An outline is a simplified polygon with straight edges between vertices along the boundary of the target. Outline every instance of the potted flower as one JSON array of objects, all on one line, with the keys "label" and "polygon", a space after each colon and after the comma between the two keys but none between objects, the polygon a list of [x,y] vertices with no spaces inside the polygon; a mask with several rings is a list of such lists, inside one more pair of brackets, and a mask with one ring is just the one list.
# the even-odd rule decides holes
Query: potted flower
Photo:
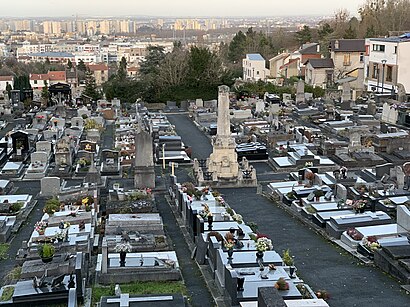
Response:
[{"label": "potted flower", "polygon": [[355,213],[364,213],[366,204],[368,202],[365,200],[360,200],[362,199],[354,201],[353,201],[352,205],[353,209],[357,212]]},{"label": "potted flower", "polygon": [[322,299],[326,301],[326,300],[330,299],[330,297],[329,293],[325,290],[319,290],[315,292],[316,295],[318,299]]},{"label": "potted flower", "polygon": [[380,243],[378,243],[377,238],[374,236],[367,236],[369,237],[365,237],[362,242],[363,242],[363,245],[372,252],[373,252],[379,248],[380,248]]},{"label": "potted flower", "polygon": [[256,242],[256,248],[257,252],[256,255],[259,259],[263,258],[263,254],[265,251],[272,250],[273,248],[272,242],[269,238],[265,237],[259,237]]},{"label": "potted flower", "polygon": [[60,203],[58,199],[57,198],[53,198],[48,200],[47,200],[43,210],[43,212],[49,214],[49,215],[53,215],[54,213],[59,211],[60,209]]},{"label": "potted flower", "polygon": [[238,224],[242,224],[243,223],[243,219],[242,215],[238,214],[234,214],[233,216],[234,222],[235,220]]},{"label": "potted flower", "polygon": [[229,240],[224,243],[225,248],[227,249],[228,255],[228,259],[232,259],[233,251],[235,244],[233,241]]},{"label": "potted flower", "polygon": [[292,255],[291,254],[289,249],[288,249],[283,252],[282,259],[285,265],[289,267],[289,273],[291,278],[293,278],[293,274],[295,270],[294,264],[294,260]]},{"label": "potted flower", "polygon": [[44,263],[51,262],[53,258],[55,251],[55,249],[53,245],[46,243],[45,244],[39,245],[38,248],[38,253],[40,257]]},{"label": "potted flower", "polygon": [[35,231],[37,231],[39,235],[44,235],[46,227],[48,226],[46,222],[42,221],[38,221],[35,225]]},{"label": "potted flower", "polygon": [[324,192],[320,189],[318,189],[314,191],[315,199],[317,203],[320,199],[320,197],[324,196]]},{"label": "potted flower", "polygon": [[132,250],[132,246],[127,242],[120,242],[122,243],[118,243],[115,247],[115,251],[119,253],[120,255],[120,266],[125,266],[125,261],[127,252],[131,252]]},{"label": "potted flower", "polygon": [[289,290],[289,285],[283,277],[280,277],[276,283],[275,283],[274,287],[280,291]]}]

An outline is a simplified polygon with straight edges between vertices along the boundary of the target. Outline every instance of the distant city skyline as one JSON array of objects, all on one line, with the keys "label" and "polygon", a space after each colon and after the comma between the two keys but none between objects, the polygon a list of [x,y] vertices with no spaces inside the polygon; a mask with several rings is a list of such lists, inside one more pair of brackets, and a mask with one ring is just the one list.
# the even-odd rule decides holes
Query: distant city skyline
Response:
[{"label": "distant city skyline", "polygon": [[205,1],[179,0],[118,0],[114,1],[108,0],[72,0],[63,2],[59,0],[16,0],[3,3],[0,17],[52,17],[89,16],[108,17],[131,16],[174,17],[246,17],[314,15],[332,15],[337,9],[346,8],[352,15],[356,15],[359,7],[366,0],[346,0],[341,3],[327,0],[293,0],[286,2],[275,0],[209,0]]}]

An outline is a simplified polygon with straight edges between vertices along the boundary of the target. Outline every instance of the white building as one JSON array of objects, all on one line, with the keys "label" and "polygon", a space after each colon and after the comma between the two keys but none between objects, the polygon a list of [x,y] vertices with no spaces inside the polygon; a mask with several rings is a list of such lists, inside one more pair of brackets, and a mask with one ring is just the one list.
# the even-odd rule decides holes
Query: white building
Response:
[{"label": "white building", "polygon": [[0,93],[2,93],[6,90],[7,84],[13,86],[14,82],[14,77],[12,76],[0,76]]},{"label": "white building", "polygon": [[247,54],[245,59],[243,59],[243,80],[248,81],[252,81],[265,80],[268,75],[269,75],[269,71],[266,67],[266,62],[264,58],[259,54]]},{"label": "white building", "polygon": [[410,94],[410,55],[410,33],[407,33],[398,37],[378,38],[370,38],[366,39],[365,74],[365,86],[367,90],[382,93],[392,93],[393,89],[397,93],[397,85],[401,84],[405,87],[406,94]]}]

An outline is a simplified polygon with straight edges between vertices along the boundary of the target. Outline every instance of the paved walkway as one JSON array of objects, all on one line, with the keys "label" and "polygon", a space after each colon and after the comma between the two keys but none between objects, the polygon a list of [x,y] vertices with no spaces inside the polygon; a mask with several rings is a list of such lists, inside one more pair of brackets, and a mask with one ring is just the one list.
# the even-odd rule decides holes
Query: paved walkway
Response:
[{"label": "paved walkway", "polygon": [[[295,257],[295,264],[299,270],[297,274],[303,278],[314,290],[326,289],[331,295],[330,305],[344,307],[358,306],[387,307],[399,307],[410,306],[410,297],[400,290],[400,284],[389,277],[376,268],[364,266],[354,258],[322,237],[262,196],[256,194],[256,189],[243,188],[221,190],[229,204],[249,222],[256,222],[259,227],[259,231],[266,234],[272,238],[275,250],[280,253],[285,249],[289,248]],[[208,154],[212,149],[208,140],[185,115],[172,115],[168,118],[176,127],[179,134],[185,143],[192,147],[193,156],[206,158]]]},{"label": "paved walkway", "polygon": [[170,207],[163,194],[156,194],[156,204],[159,212],[164,222],[165,230],[172,242],[172,247],[176,252],[184,280],[188,290],[188,294],[191,299],[190,304],[193,306],[214,306],[214,302],[212,297],[207,288],[200,271],[195,261],[191,259],[191,254],[183,235],[178,225]]},{"label": "paved walkway", "polygon": [[[34,228],[35,223],[40,220],[43,214],[43,208],[46,200],[39,200],[29,215],[26,221],[24,222],[19,231],[15,234],[10,243],[10,246],[8,254],[9,255],[8,259],[0,261],[0,284],[4,283],[4,276],[8,274],[16,265],[15,257],[18,251],[21,247],[22,241],[28,241],[31,235]],[[15,182],[15,184],[18,188],[16,194],[32,194],[34,197],[40,189],[40,185],[39,181],[35,182],[31,181],[22,181],[20,182]]]}]

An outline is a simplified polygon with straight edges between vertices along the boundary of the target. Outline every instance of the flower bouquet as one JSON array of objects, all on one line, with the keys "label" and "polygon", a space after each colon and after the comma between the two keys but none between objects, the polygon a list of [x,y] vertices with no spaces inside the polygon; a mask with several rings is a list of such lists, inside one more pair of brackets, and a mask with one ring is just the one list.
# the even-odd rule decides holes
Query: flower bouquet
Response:
[{"label": "flower bouquet", "polygon": [[132,246],[127,242],[120,242],[122,243],[118,243],[115,247],[115,251],[120,253],[125,252],[125,253],[127,252],[131,252],[132,248]]},{"label": "flower bouquet", "polygon": [[224,244],[224,247],[228,250],[230,250],[234,248],[235,244],[234,242],[229,240],[230,241],[226,241]]},{"label": "flower bouquet", "polygon": [[264,252],[270,250],[274,249],[273,248],[272,242],[269,238],[265,237],[261,237],[257,239],[256,244],[256,248],[258,252]]},{"label": "flower bouquet", "polygon": [[353,209],[357,212],[364,212],[364,209],[366,205],[367,201],[365,200],[355,200],[357,201],[353,201],[352,206]]},{"label": "flower bouquet", "polygon": [[363,245],[371,251],[374,251],[380,248],[380,244],[378,242],[376,237],[374,236],[367,236],[369,237],[364,237],[362,241]]},{"label": "flower bouquet", "polygon": [[234,214],[233,216],[234,222],[235,220],[238,224],[242,224],[243,223],[243,219],[242,215],[238,214]]},{"label": "flower bouquet", "polygon": [[289,290],[289,285],[283,277],[281,277],[281,279],[280,277],[276,283],[275,283],[274,287],[279,290],[283,291],[284,290]]},{"label": "flower bouquet", "polygon": [[347,230],[347,234],[354,240],[359,241],[363,239],[363,235],[360,233],[354,228],[350,228]]},{"label": "flower bouquet", "polygon": [[48,225],[46,222],[42,221],[38,221],[35,225],[35,231],[36,231],[41,235],[43,235],[45,232],[45,230]]}]

